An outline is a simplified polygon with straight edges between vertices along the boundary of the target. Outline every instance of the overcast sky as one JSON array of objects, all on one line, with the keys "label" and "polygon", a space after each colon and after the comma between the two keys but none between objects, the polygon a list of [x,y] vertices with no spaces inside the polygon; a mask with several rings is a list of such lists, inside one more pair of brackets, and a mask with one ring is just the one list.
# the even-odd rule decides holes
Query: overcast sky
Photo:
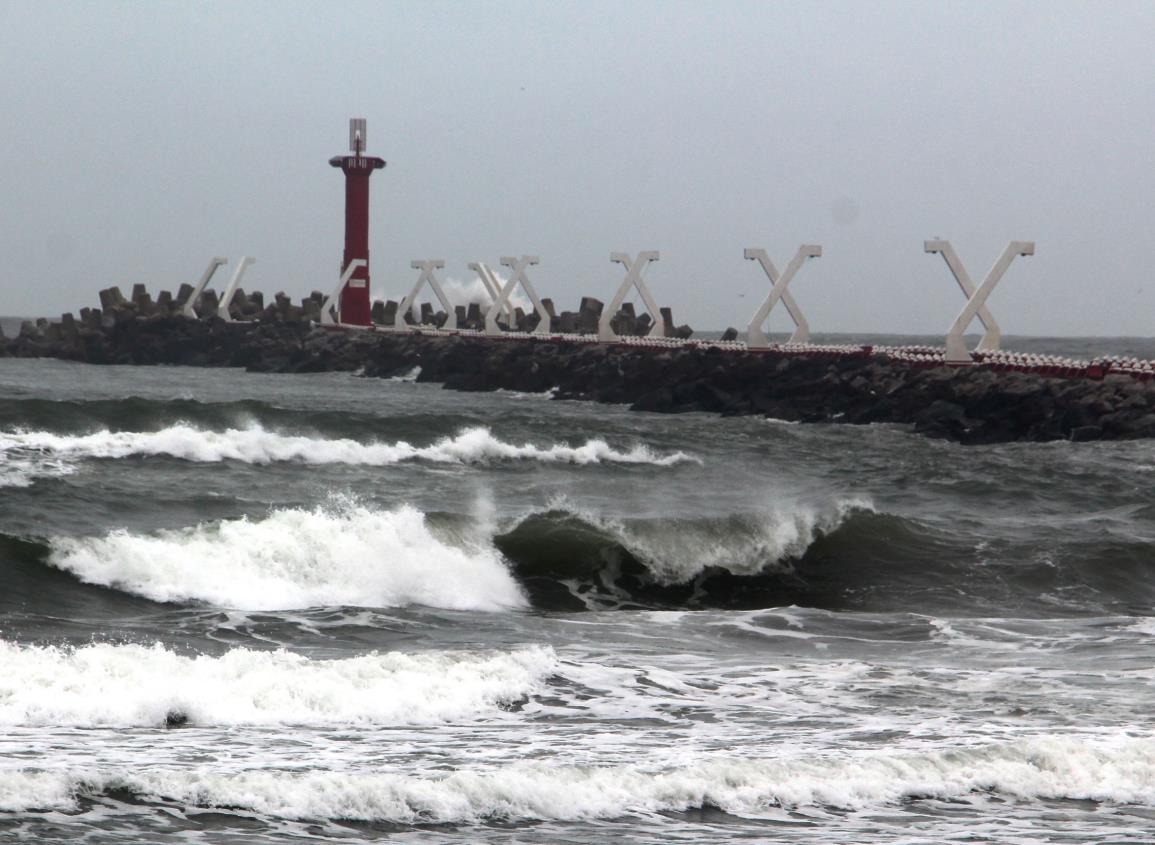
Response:
[{"label": "overcast sky", "polygon": [[54,314],[95,304],[98,288],[144,281],[155,289],[195,280],[212,254],[257,256],[245,287],[302,295],[334,284],[342,249],[343,177],[326,160],[346,150],[348,117],[368,118],[368,150],[389,162],[373,179],[371,234],[373,294],[399,299],[416,278],[412,258],[445,258],[445,276],[468,280],[467,262],[529,252],[542,258],[531,275],[541,294],[570,309],[583,292],[609,301],[622,275],[610,251],[661,250],[646,276],[658,300],[696,328],[744,327],[769,286],[757,263],[742,260],[743,247],[764,247],[782,268],[800,243],[819,243],[826,252],[797,275],[791,290],[815,331],[935,333],[946,329],[964,302],[940,258],[922,253],[924,238],[949,237],[978,283],[1009,239],[1035,240],[1038,254],[1015,261],[990,304],[1006,334],[1155,335],[1155,2],[861,3],[777,2],[339,2],[0,2],[0,314]]}]

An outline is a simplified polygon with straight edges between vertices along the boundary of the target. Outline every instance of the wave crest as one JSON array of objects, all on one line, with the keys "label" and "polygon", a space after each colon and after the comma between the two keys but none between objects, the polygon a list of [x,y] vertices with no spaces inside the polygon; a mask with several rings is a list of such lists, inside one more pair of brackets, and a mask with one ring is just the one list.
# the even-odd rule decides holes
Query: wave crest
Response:
[{"label": "wave crest", "polygon": [[219,462],[227,460],[256,464],[294,461],[310,464],[342,464],[384,466],[410,461],[469,464],[503,461],[530,461],[584,465],[604,463],[668,466],[698,460],[680,451],[663,456],[643,444],[627,450],[615,449],[602,439],[591,439],[576,447],[562,442],[548,446],[507,444],[482,427],[464,429],[454,437],[446,437],[422,448],[401,440],[394,443],[364,443],[351,439],[329,439],[278,433],[257,425],[214,431],[181,424],[150,432],[104,430],[84,435],[67,435],[44,431],[0,433],[0,457],[30,453],[70,459],[85,458],[115,459],[136,456],[166,456],[194,462]]},{"label": "wave crest", "polygon": [[121,529],[97,538],[53,538],[48,563],[89,583],[112,587],[162,602],[206,602],[216,606],[250,610],[279,610],[321,606],[393,607],[415,605],[458,610],[497,610],[525,607],[525,597],[499,555],[492,548],[460,548],[441,541],[430,531],[422,511],[406,506],[393,511],[375,511],[349,502],[330,508],[276,510],[263,520],[239,519],[140,536]]},{"label": "wave crest", "polygon": [[849,754],[813,759],[771,759],[715,758],[654,770],[641,765],[579,766],[542,762],[516,764],[489,771],[454,771],[443,775],[409,776],[384,773],[177,770],[48,772],[23,769],[0,774],[0,809],[75,809],[77,796],[90,797],[115,790],[202,807],[226,807],[278,818],[351,820],[402,823],[458,823],[491,820],[576,820],[610,818],[713,807],[744,818],[776,817],[782,808],[806,807],[855,811],[925,798],[961,800],[988,793],[1019,800],[1061,799],[1148,804],[1155,800],[1155,752],[1148,741],[1135,739],[1107,744],[1070,738],[1037,738],[1006,744],[908,754]]},{"label": "wave crest", "polygon": [[743,577],[786,568],[789,561],[801,557],[817,538],[837,530],[853,513],[874,513],[872,504],[866,499],[842,499],[823,506],[798,503],[769,509],[761,513],[733,514],[727,516],[637,519],[609,518],[562,505],[524,517],[496,540],[500,549],[525,570],[543,574],[551,571],[563,576],[594,573],[627,557],[643,566],[656,581],[665,585],[684,584],[709,571],[722,571]]}]

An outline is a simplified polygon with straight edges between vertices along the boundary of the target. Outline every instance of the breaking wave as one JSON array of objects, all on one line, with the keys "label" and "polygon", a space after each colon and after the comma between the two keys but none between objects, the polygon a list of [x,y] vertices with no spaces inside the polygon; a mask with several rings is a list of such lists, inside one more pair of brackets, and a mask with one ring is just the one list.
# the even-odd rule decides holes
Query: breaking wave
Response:
[{"label": "breaking wave", "polygon": [[58,538],[51,541],[48,563],[89,583],[112,587],[160,602],[205,602],[222,607],[250,610],[274,610],[343,605],[385,607],[416,605],[459,610],[498,610],[524,607],[527,603],[519,586],[496,551],[489,547],[463,548],[447,544],[431,533],[423,513],[409,506],[382,512],[344,501],[330,508],[276,510],[263,520],[238,519],[143,535],[120,530],[98,538]]},{"label": "breaking wave", "polygon": [[71,435],[42,431],[0,433],[0,461],[22,456],[37,455],[58,459],[115,459],[133,456],[164,456],[197,462],[239,461],[250,465],[292,461],[310,464],[338,464],[385,466],[408,461],[425,461],[437,463],[473,464],[506,461],[530,461],[584,465],[605,463],[668,466],[698,460],[681,451],[663,455],[642,444],[627,450],[617,450],[601,439],[590,439],[578,447],[562,443],[540,446],[529,443],[517,445],[500,440],[484,427],[463,429],[457,436],[443,438],[428,446],[415,446],[403,440],[392,443],[365,443],[351,439],[329,439],[277,433],[257,425],[213,431],[180,424],[152,432],[104,430],[84,435]]},{"label": "breaking wave", "polygon": [[265,816],[291,819],[352,820],[409,824],[601,819],[713,808],[741,817],[777,817],[783,808],[852,811],[891,806],[911,800],[981,800],[988,795],[1011,800],[1088,800],[1121,804],[1155,802],[1155,750],[1146,738],[1094,743],[1070,738],[1040,738],[1002,744],[900,755],[881,753],[771,759],[715,757],[680,765],[651,768],[640,765],[576,766],[541,761],[510,765],[492,770],[463,770],[414,776],[381,772],[292,772],[270,769],[239,771],[161,769],[109,771],[16,769],[0,773],[0,810],[76,810],[79,801],[125,791],[146,801],[175,801],[187,806],[237,809]]},{"label": "breaking wave", "polygon": [[613,519],[563,507],[530,514],[494,538],[494,543],[509,560],[538,603],[552,606],[559,601],[564,605],[575,589],[592,597],[590,586],[606,598],[651,604],[725,604],[744,595],[758,606],[769,597],[756,589],[760,584],[774,590],[819,539],[838,532],[852,519],[873,516],[870,501],[852,497],[822,506],[799,503],[758,513],[734,514],[725,516],[642,519]]},{"label": "breaking wave", "polygon": [[790,605],[837,610],[890,611],[947,614],[1022,609],[1025,594],[1047,614],[1084,612],[1090,601],[1102,614],[1148,614],[1155,588],[1150,575],[1151,543],[1137,538],[1070,548],[1067,554],[1042,554],[1034,547],[975,548],[966,538],[937,525],[875,510],[868,499],[844,498],[822,503],[782,503],[765,511],[714,516],[615,518],[561,505],[509,520],[450,513],[426,514],[408,505],[388,511],[337,497],[325,508],[273,510],[265,516],[218,521],[150,533],[120,530],[97,536],[43,538],[0,534],[0,608],[50,608],[62,602],[92,613],[120,614],[145,602],[171,602],[260,611],[342,606],[375,607],[420,606],[453,610],[588,610],[684,608],[755,609]]},{"label": "breaking wave", "polygon": [[436,724],[499,714],[502,707],[534,693],[558,664],[549,648],[534,647],[507,653],[472,654],[463,652],[377,653],[340,659],[316,660],[284,651],[258,651],[236,648],[220,656],[184,656],[160,646],[96,644],[72,649],[11,644],[0,639],[0,726],[162,726],[175,720],[194,725],[415,725]]}]

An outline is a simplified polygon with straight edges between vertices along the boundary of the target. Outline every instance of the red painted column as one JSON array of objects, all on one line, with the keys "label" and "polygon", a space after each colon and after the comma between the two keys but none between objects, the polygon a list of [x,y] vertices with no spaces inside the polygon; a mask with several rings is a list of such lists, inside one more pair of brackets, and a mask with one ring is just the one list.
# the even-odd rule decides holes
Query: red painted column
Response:
[{"label": "red painted column", "polygon": [[369,221],[369,179],[374,170],[385,168],[386,163],[383,159],[359,155],[340,156],[330,159],[330,165],[342,169],[346,177],[345,204],[345,243],[341,269],[342,275],[350,262],[360,258],[367,263],[354,272],[341,294],[339,308],[340,322],[366,326],[370,324]]}]

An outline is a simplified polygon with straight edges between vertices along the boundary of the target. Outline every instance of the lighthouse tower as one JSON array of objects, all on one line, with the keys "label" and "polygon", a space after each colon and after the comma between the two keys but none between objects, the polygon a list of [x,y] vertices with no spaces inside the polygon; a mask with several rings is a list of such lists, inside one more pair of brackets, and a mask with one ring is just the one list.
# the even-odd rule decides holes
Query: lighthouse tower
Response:
[{"label": "lighthouse tower", "polygon": [[366,139],[366,120],[361,118],[350,119],[350,155],[332,157],[329,162],[331,166],[341,169],[345,175],[345,242],[341,269],[342,275],[353,260],[361,259],[365,263],[354,271],[340,296],[338,310],[340,323],[370,325],[369,222],[369,178],[375,170],[384,168],[386,163],[383,159],[363,155]]}]

